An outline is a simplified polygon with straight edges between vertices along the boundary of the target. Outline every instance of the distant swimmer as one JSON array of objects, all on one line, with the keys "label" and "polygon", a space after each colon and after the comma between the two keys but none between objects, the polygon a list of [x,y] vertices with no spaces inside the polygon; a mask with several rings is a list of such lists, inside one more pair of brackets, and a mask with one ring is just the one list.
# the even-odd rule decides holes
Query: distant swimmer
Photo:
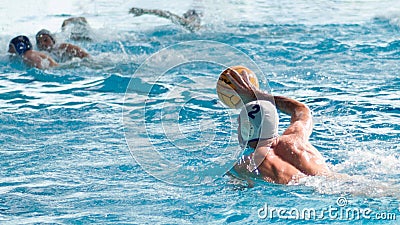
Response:
[{"label": "distant swimmer", "polygon": [[66,61],[75,57],[81,58],[85,58],[90,56],[88,53],[81,48],[75,45],[67,43],[57,43],[55,38],[54,37],[48,30],[44,29],[41,29],[36,35],[36,40],[37,46],[39,50],[46,51],[54,55],[57,60],[62,61]]},{"label": "distant swimmer", "polygon": [[131,8],[129,12],[135,16],[140,16],[146,14],[154,15],[171,20],[174,24],[177,24],[182,26],[189,30],[189,31],[194,32],[200,29],[201,25],[201,13],[199,13],[194,10],[189,10],[185,13],[182,16],[182,17],[165,10],[150,9],[146,9],[136,8]]},{"label": "distant swimmer", "polygon": [[92,30],[90,26],[85,17],[70,17],[72,18],[65,19],[62,24],[61,28],[63,32],[67,34],[67,38],[77,41],[92,41],[93,37]]},{"label": "distant swimmer", "polygon": [[58,64],[50,57],[43,53],[32,50],[32,45],[30,41],[26,36],[21,35],[14,38],[10,41],[9,46],[8,52],[12,54],[16,54],[17,56],[22,58],[23,62],[30,66],[32,66],[41,69],[45,69],[51,67],[58,66]]},{"label": "distant swimmer", "polygon": [[[242,71],[242,75],[234,70],[228,69],[223,72],[235,86],[234,88],[241,98],[245,105],[240,112],[238,132],[239,142],[242,146],[248,146],[254,149],[253,153],[244,156],[235,164],[234,169],[238,174],[247,177],[257,177],[269,182],[284,184],[295,183],[301,178],[308,176],[314,176],[318,175],[327,176],[331,176],[332,174],[320,152],[309,142],[309,138],[312,132],[313,126],[311,111],[306,105],[291,98],[280,96],[273,96],[253,86],[248,78],[248,71]],[[291,116],[291,121],[289,126],[280,137],[278,134],[278,124],[279,120],[277,109]]]}]

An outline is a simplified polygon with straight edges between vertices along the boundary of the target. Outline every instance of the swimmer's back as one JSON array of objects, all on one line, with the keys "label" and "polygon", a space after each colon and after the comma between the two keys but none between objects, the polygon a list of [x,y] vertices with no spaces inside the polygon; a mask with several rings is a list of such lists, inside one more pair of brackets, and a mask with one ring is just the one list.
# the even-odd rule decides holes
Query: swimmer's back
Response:
[{"label": "swimmer's back", "polygon": [[314,147],[313,147],[309,141],[304,139],[295,133],[290,134],[285,134],[277,138],[277,140],[271,147],[275,154],[283,160],[293,165],[302,172],[307,175],[323,175],[329,173],[329,170],[321,153]]}]

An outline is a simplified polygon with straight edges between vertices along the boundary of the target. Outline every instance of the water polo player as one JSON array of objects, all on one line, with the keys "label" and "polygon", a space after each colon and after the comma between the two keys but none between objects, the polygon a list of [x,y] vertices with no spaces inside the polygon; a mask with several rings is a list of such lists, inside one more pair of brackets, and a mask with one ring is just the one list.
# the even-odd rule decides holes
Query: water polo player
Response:
[{"label": "water polo player", "polygon": [[81,48],[75,45],[67,43],[56,43],[56,41],[54,37],[48,30],[44,29],[41,29],[36,35],[36,40],[38,49],[43,51],[47,51],[53,55],[58,61],[66,61],[71,59],[75,57],[82,58],[89,57],[89,54]]},{"label": "water polo player", "polygon": [[[228,70],[227,76],[234,85],[234,89],[239,95],[245,104],[240,113],[238,133],[239,141],[242,146],[247,146],[254,148],[254,152],[249,155],[244,155],[234,167],[237,172],[242,175],[261,178],[269,182],[285,184],[294,183],[300,178],[307,176],[324,175],[330,175],[331,173],[323,157],[317,149],[310,144],[309,139],[312,132],[313,126],[311,111],[306,105],[290,98],[279,96],[273,96],[254,87],[249,80],[245,70],[240,74],[233,70]],[[286,114],[290,115],[291,119],[289,127],[285,130],[281,136],[278,135],[278,125],[279,119],[277,109]]]},{"label": "water polo player", "polygon": [[9,46],[8,52],[12,54],[16,54],[22,58],[24,62],[25,63],[30,66],[36,67],[40,69],[43,69],[56,66],[58,65],[52,58],[40,52],[39,52],[32,50],[32,45],[30,41],[26,36],[21,35],[14,38],[10,41]]}]

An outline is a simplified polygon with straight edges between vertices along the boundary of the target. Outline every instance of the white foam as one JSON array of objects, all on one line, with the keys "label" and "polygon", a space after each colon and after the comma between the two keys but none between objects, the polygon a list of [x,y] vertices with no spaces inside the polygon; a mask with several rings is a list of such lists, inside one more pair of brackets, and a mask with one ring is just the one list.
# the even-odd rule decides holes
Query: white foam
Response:
[{"label": "white foam", "polygon": [[187,1],[183,0],[177,1],[165,1],[161,0],[147,1],[127,1],[121,0],[109,1],[75,0],[65,1],[37,0],[33,3],[29,0],[2,0],[0,4],[0,28],[3,34],[16,35],[21,33],[34,34],[43,27],[53,31],[59,31],[62,21],[69,16],[84,16],[88,19],[91,26],[95,28],[107,28],[127,31],[150,28],[158,25],[172,24],[168,20],[151,16],[145,16],[135,17],[127,12],[133,7],[168,10],[180,16],[189,9],[194,8],[204,13],[203,24],[210,25],[231,23],[229,24],[237,24],[243,21],[265,24],[295,23],[314,24],[355,23],[362,22],[377,17],[390,15],[390,19],[394,24],[399,23],[400,8],[392,7],[398,4],[397,0],[378,1],[380,0],[358,1],[341,0],[332,2],[327,0],[319,1],[317,5],[314,1],[305,0],[293,2],[288,0],[263,2],[222,0],[220,1],[202,0]]}]

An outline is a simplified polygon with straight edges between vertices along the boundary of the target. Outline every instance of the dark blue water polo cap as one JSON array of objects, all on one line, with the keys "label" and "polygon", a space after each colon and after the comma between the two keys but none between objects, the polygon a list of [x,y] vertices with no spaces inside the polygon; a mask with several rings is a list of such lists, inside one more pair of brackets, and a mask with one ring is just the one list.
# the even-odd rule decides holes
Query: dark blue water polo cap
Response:
[{"label": "dark blue water polo cap", "polygon": [[27,51],[32,49],[32,45],[28,37],[21,35],[14,38],[10,41],[10,45],[13,45],[15,49],[19,56],[23,54]]}]

